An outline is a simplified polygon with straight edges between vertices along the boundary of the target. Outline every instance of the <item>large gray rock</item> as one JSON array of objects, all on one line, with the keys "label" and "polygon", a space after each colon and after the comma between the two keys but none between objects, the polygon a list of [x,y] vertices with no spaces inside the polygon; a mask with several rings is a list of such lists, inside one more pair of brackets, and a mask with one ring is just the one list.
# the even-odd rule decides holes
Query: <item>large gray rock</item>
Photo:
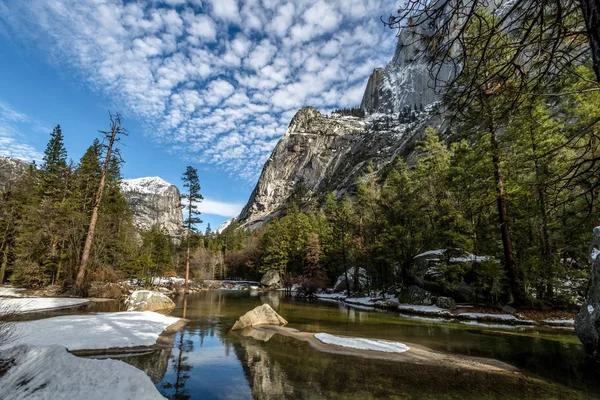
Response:
[{"label": "large gray rock", "polygon": [[135,290],[128,298],[125,302],[125,306],[127,307],[127,311],[152,311],[169,310],[175,308],[175,303],[163,293],[146,290]]},{"label": "large gray rock", "polygon": [[282,281],[278,271],[276,270],[268,270],[263,276],[261,280],[261,284],[273,289],[280,288],[282,285]]},{"label": "large gray rock", "polygon": [[435,304],[437,298],[431,293],[415,285],[414,285],[404,289],[403,289],[398,297],[400,303],[404,304],[419,305],[431,305]]},{"label": "large gray rock", "polygon": [[438,307],[444,309],[453,310],[457,308],[457,306],[455,300],[449,297],[438,297],[435,304]]},{"label": "large gray rock", "polygon": [[[583,344],[587,354],[596,358],[600,358],[600,257],[595,257],[592,263],[591,278],[588,292],[582,307],[576,317],[575,324],[575,332]],[[597,243],[598,235],[600,232],[599,226],[594,229],[594,238],[592,244],[592,250]]]},{"label": "large gray rock", "polygon": [[145,178],[129,179],[123,180],[121,186],[121,191],[131,207],[136,227],[141,230],[146,230],[150,228],[154,225],[158,225],[166,229],[166,230],[171,237],[177,240],[181,238],[183,234],[183,220],[180,196],[180,192],[176,186],[158,177],[143,177]]},{"label": "large gray rock", "polygon": [[272,325],[283,326],[287,324],[287,321],[283,318],[268,304],[264,304],[259,306],[248,312],[238,319],[232,328],[232,330],[239,330],[250,327],[261,325]]},{"label": "large gray rock", "polygon": [[[333,288],[334,292],[342,292],[347,290],[346,281],[346,274],[342,273],[338,278]],[[368,278],[366,270],[360,267],[359,272],[359,285],[362,289],[368,284]],[[348,278],[348,282],[350,286],[350,290],[353,291],[355,287],[354,281],[355,269],[357,267],[353,267],[348,270],[347,274]]]}]

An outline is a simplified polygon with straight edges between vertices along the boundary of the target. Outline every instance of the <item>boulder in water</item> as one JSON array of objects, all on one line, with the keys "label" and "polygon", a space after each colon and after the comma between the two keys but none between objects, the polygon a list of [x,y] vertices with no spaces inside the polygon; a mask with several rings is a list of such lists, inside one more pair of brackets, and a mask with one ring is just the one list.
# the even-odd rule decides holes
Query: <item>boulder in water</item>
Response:
[{"label": "boulder in water", "polygon": [[583,344],[587,354],[596,358],[600,358],[600,257],[598,257],[598,250],[600,247],[600,227],[594,228],[594,237],[590,251],[590,257],[592,262],[591,279],[588,291],[582,307],[576,317],[575,324],[575,332]]},{"label": "boulder in water", "polygon": [[148,290],[135,290],[128,298],[125,302],[128,311],[150,311],[169,310],[175,308],[175,303],[168,297],[165,294]]},{"label": "boulder in water", "polygon": [[263,276],[260,283],[270,288],[280,288],[282,284],[281,278],[278,271],[276,270],[268,270]]},{"label": "boulder in water", "polygon": [[238,319],[231,330],[239,330],[250,327],[261,325],[274,325],[283,326],[287,324],[287,321],[283,318],[268,304],[264,304],[259,306],[248,312]]}]

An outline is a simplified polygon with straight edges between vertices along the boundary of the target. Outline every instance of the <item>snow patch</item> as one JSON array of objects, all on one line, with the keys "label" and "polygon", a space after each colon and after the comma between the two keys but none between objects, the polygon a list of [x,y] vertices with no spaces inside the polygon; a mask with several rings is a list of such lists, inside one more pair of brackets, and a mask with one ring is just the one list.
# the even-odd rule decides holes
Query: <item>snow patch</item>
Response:
[{"label": "snow patch", "polygon": [[169,326],[179,321],[179,318],[170,317],[154,312],[120,312],[116,313],[102,313],[91,315],[85,315],[63,316],[32,321],[14,322],[11,327],[14,339],[12,342],[0,345],[0,349],[4,349],[10,346],[23,344],[36,345],[61,345],[70,350],[90,350],[144,346],[150,346],[155,344],[160,334]]},{"label": "snow patch", "polygon": [[0,300],[0,315],[16,312],[17,313],[29,312],[76,306],[89,302],[87,299],[65,298],[31,298],[21,297],[19,298],[6,298]]},{"label": "snow patch", "polygon": [[318,333],[313,336],[323,343],[333,345],[349,348],[364,350],[376,351],[390,353],[402,353],[411,349],[403,343],[395,342],[391,342],[380,340],[358,338],[342,337],[324,333]]},{"label": "snow patch", "polygon": [[511,321],[515,321],[526,322],[516,318],[514,315],[508,314],[500,314],[478,313],[461,313],[456,316],[472,320],[489,319],[502,320]]},{"label": "snow patch", "polygon": [[225,229],[231,225],[231,224],[235,219],[236,218],[233,218],[229,219],[220,224],[216,230],[217,235],[218,234],[221,234]]},{"label": "snow patch", "polygon": [[26,289],[12,287],[8,286],[0,286],[0,297],[25,297],[25,296],[22,292]]},{"label": "snow patch", "polygon": [[6,362],[8,369],[0,378],[0,398],[5,400],[32,399],[62,400],[81,399],[91,400],[164,399],[146,374],[132,366],[117,360],[100,360],[77,357],[69,353],[63,346],[28,346],[22,345],[0,352],[0,365]]},{"label": "snow patch", "polygon": [[126,179],[121,182],[121,191],[126,192],[132,192],[144,194],[158,195],[165,196],[174,185],[159,177],[141,177],[143,178],[130,179]]}]

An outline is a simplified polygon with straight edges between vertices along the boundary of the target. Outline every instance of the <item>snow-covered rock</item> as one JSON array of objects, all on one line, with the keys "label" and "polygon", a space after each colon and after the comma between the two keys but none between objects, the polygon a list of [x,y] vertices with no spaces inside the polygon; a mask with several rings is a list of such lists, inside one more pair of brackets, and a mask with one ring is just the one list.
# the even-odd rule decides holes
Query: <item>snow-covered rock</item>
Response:
[{"label": "snow-covered rock", "polygon": [[183,218],[180,197],[180,193],[177,187],[159,177],[142,177],[144,178],[128,179],[123,180],[121,184],[121,192],[127,200],[131,208],[133,214],[136,227],[141,230],[146,230],[157,224],[166,229],[170,236],[176,239],[181,237],[183,233]]},{"label": "snow-covered rock", "polygon": [[276,270],[268,270],[263,276],[260,283],[270,288],[276,289],[281,287],[282,283],[280,275],[278,271]]},{"label": "snow-covered rock", "polygon": [[175,304],[169,297],[162,293],[148,290],[136,290],[126,299],[125,304],[127,311],[150,311],[169,310],[174,308]]},{"label": "snow-covered rock", "polygon": [[376,351],[390,353],[402,353],[411,349],[403,343],[361,338],[345,337],[337,336],[325,333],[318,333],[313,336],[323,343],[332,345],[361,350]]},{"label": "snow-covered rock", "polygon": [[261,325],[274,325],[283,326],[287,324],[287,321],[283,318],[268,304],[263,304],[246,313],[238,319],[232,328],[232,330],[239,330],[250,327]]},{"label": "snow-covered rock", "polygon": [[7,400],[35,399],[40,400],[69,400],[78,399],[95,400],[164,399],[146,374],[132,366],[117,360],[101,360],[76,357],[60,346],[36,346],[20,345],[0,352],[0,398]]},{"label": "snow-covered rock", "polygon": [[216,234],[220,234],[231,225],[232,222],[236,220],[236,218],[232,218],[230,219],[229,219],[220,224],[216,230]]},{"label": "snow-covered rock", "polygon": [[162,332],[170,326],[179,322],[180,318],[175,318],[152,312],[119,312],[115,313],[102,313],[86,315],[69,315],[30,321],[16,322],[10,324],[11,342],[0,344],[0,350],[19,344],[42,345],[61,345],[72,351],[77,350],[91,350],[148,346],[154,345]]}]

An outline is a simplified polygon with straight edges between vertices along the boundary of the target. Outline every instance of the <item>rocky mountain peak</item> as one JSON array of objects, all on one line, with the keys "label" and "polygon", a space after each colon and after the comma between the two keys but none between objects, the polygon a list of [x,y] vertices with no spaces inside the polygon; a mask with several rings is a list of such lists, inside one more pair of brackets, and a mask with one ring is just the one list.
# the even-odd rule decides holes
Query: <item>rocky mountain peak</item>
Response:
[{"label": "rocky mountain peak", "polygon": [[180,238],[183,228],[183,219],[180,198],[180,192],[176,186],[159,177],[142,177],[144,178],[129,179],[123,180],[121,184],[121,192],[127,200],[134,216],[134,221],[137,228],[141,230],[146,230],[157,224],[166,229],[170,236],[174,238]]}]

